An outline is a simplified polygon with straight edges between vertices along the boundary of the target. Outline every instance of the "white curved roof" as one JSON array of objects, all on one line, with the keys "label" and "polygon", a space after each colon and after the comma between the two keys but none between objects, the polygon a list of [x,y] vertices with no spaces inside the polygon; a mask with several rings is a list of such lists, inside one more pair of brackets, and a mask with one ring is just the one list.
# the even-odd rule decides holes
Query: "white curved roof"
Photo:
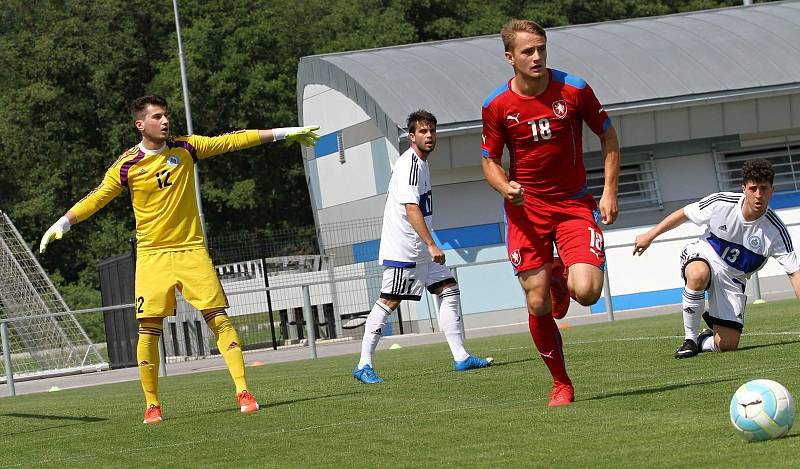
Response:
[{"label": "white curved roof", "polygon": [[[800,86],[800,2],[777,2],[664,16],[548,29],[548,66],[585,78],[607,109],[619,108],[712,95],[722,96],[753,90],[797,90]],[[298,105],[301,115],[303,90],[307,84],[322,84],[339,91],[360,105],[387,133],[404,127],[406,115],[419,108],[425,108],[437,116],[440,128],[480,122],[481,103],[490,93],[514,74],[505,60],[499,35],[468,38],[305,57],[301,58],[298,73]]]}]

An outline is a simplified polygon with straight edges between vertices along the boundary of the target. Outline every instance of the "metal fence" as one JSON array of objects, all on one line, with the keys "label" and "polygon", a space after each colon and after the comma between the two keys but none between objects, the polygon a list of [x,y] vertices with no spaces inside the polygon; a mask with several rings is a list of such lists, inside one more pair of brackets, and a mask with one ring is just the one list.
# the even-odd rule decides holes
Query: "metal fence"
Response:
[{"label": "metal fence", "polygon": [[[104,361],[96,363],[88,359],[90,352],[101,355],[96,344],[89,344],[83,347],[83,358],[80,364],[61,369],[51,369],[44,373],[31,373],[27,371],[30,354],[25,350],[14,346],[12,333],[9,328],[18,327],[31,318],[0,318],[0,345],[2,345],[2,369],[4,373],[0,380],[8,386],[8,392],[10,396],[15,396],[15,380],[39,378],[57,376],[61,374],[73,374],[77,371],[100,371],[108,369],[108,364]],[[77,315],[130,307],[134,306],[130,304],[117,306],[71,311],[64,311],[39,315],[35,319],[40,320],[62,321],[66,318],[74,319]],[[15,376],[15,367],[17,371]]]},{"label": "metal fence", "polygon": [[264,229],[251,232],[208,237],[209,252],[215,265],[226,264],[247,260],[255,259],[314,254],[319,254],[316,231],[314,226],[292,228]]},{"label": "metal fence", "polygon": [[[363,334],[363,324],[378,295],[382,270],[360,265],[337,266],[330,256],[316,256],[316,259],[300,259],[296,264],[301,266],[316,265],[315,269],[288,270],[271,272],[268,266],[276,260],[272,258],[217,266],[229,303],[228,314],[237,330],[244,350],[307,344],[310,338],[308,318],[312,318],[314,339],[332,341],[360,339]],[[166,319],[164,333],[166,352],[169,357],[200,356],[218,353],[215,338],[203,320],[201,314],[179,296],[177,314]],[[387,326],[388,334],[416,332],[427,329],[425,321],[412,320],[402,304],[392,315]]]},{"label": "metal fence", "polygon": [[[383,268],[374,262],[340,265],[334,257],[308,254],[265,258],[216,266],[230,303],[229,314],[238,332],[244,350],[294,345],[308,345],[311,358],[316,356],[316,342],[322,340],[359,340],[363,335],[363,325],[379,291]],[[180,300],[177,315],[166,318],[162,343],[162,362],[188,356],[209,356],[217,353],[215,339],[198,312]],[[434,331],[438,329],[434,320],[438,315],[437,298],[427,293],[420,302],[403,302],[387,323],[385,335]],[[3,353],[2,363],[10,394],[14,395],[14,370],[20,353],[9,342],[9,326],[25,318],[0,318]],[[133,303],[84,310],[58,312],[40,316],[48,318],[132,308]],[[450,266],[456,278],[467,269],[507,262],[506,258],[486,261]],[[607,320],[615,319],[607,268],[604,290]],[[657,240],[653,244],[695,239],[695,235]],[[756,300],[761,298],[758,274],[751,278]],[[428,314],[414,315],[414,307],[423,303]],[[607,249],[630,248],[632,243],[606,245]],[[163,365],[160,369],[164,375],[167,369]],[[791,223],[786,226],[796,226],[800,223]]]},{"label": "metal fence", "polygon": [[[366,317],[379,295],[383,268],[375,261],[359,263],[344,263],[332,255],[308,255],[266,258],[216,266],[230,303],[228,313],[240,335],[244,349],[272,348],[308,343],[310,335],[306,318],[313,317],[313,335],[316,340],[357,340],[362,338]],[[198,312],[179,298],[178,314],[165,324],[165,340],[168,357],[216,354],[215,339]],[[426,294],[419,303],[403,301],[387,322],[386,335],[437,331],[438,302],[434,295]],[[361,223],[344,223],[324,234],[333,250],[341,246],[352,250],[353,239],[362,240],[371,233],[380,232],[380,226],[374,219]],[[610,321],[614,320],[615,309],[612,303],[613,289],[608,267],[605,271],[603,297],[605,316]],[[469,269],[496,264],[507,264],[507,259],[503,258],[450,266],[456,278]],[[697,239],[697,235],[657,239],[654,244]],[[761,300],[759,280],[756,273],[751,279],[754,297]],[[607,249],[626,249],[634,243],[615,243],[606,246]],[[477,318],[480,313],[471,313],[469,318]],[[417,315],[417,308],[425,311]]]}]

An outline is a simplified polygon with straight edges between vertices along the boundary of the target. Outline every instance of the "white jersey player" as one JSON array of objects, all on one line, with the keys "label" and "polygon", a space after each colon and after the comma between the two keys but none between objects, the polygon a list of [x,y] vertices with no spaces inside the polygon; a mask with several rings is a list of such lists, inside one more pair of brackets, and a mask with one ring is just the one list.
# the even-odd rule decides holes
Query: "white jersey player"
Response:
[{"label": "white jersey player", "polygon": [[[432,194],[428,161],[419,156],[414,148],[409,148],[396,161],[389,185],[384,214],[379,255],[380,264],[387,267],[413,268],[418,260],[429,257],[425,242],[412,225],[405,204],[417,205],[424,221],[428,233],[432,233]],[[452,277],[446,267],[442,266],[444,279]],[[409,297],[411,290],[409,286],[404,295]],[[421,295],[417,294],[413,299],[419,300]],[[413,290],[420,294],[421,287]],[[430,257],[438,256],[438,253],[432,253]]]},{"label": "white jersey player", "polygon": [[[657,236],[687,221],[705,227],[705,232],[698,240],[687,245],[681,255],[682,275],[685,281],[682,302],[685,340],[675,353],[675,358],[689,358],[702,351],[736,351],[743,328],[746,299],[745,290],[746,282],[751,274],[761,269],[770,257],[774,258],[782,265],[796,294],[800,299],[800,266],[787,229],[776,213],[767,207],[774,190],[773,184],[774,174],[771,163],[766,160],[748,160],[742,167],[742,193],[725,192],[715,193],[675,211],[646,233],[635,237],[634,255],[643,253]],[[701,316],[710,328],[698,334]],[[704,313],[705,291],[708,291],[709,311]]]},{"label": "white jersey player", "polygon": [[411,114],[407,120],[410,148],[396,161],[389,186],[384,214],[379,257],[384,272],[380,296],[373,307],[366,321],[360,360],[353,372],[354,378],[365,384],[379,383],[383,381],[377,374],[372,366],[372,358],[387,320],[402,300],[420,300],[424,287],[440,297],[439,325],[446,338],[454,358],[454,371],[462,371],[489,366],[492,360],[469,355],[464,347],[460,323],[460,293],[453,275],[445,265],[445,255],[433,239],[432,220],[433,206],[428,159],[436,144],[436,118],[428,112],[421,110]]}]

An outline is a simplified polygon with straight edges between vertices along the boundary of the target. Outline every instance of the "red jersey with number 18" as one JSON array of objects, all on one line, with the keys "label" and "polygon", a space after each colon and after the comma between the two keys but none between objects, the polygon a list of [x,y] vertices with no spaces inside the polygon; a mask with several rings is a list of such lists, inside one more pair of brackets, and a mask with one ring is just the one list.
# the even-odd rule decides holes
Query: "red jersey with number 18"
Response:
[{"label": "red jersey with number 18", "polygon": [[483,131],[482,156],[497,161],[501,159],[504,145],[508,147],[510,158],[510,179],[518,182],[528,193],[544,198],[570,199],[579,198],[587,194],[586,175],[582,152],[582,123],[586,122],[590,129],[599,135],[605,132],[612,123],[591,88],[582,78],[554,69],[548,69],[550,76],[549,84],[543,93],[533,97],[522,96],[511,90],[511,80],[494,91],[485,101],[482,109]]}]

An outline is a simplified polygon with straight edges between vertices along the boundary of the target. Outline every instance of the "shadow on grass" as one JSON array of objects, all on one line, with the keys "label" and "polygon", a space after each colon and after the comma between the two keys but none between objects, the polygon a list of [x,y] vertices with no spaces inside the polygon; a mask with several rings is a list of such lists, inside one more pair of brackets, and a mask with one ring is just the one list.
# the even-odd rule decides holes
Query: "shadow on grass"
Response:
[{"label": "shadow on grass", "polygon": [[441,377],[442,382],[448,380],[451,374],[468,376],[471,373],[476,371],[483,372],[486,370],[490,370],[495,368],[533,361],[535,358],[530,357],[514,360],[508,360],[494,361],[491,366],[484,368],[467,370],[465,371],[457,372],[452,369],[452,360],[442,368],[432,369],[424,371],[417,371],[404,374],[403,379],[420,379],[418,378],[428,379],[428,377],[434,376]]},{"label": "shadow on grass", "polygon": [[489,368],[493,368],[512,365],[533,361],[534,361],[534,357],[529,357],[515,360],[510,360],[494,361]]},{"label": "shadow on grass", "polygon": [[[266,404],[261,404],[261,408],[260,411],[267,411],[275,407],[289,405],[302,402],[313,401],[331,398],[346,396],[363,394],[364,390],[357,392],[351,392],[308,397],[295,399],[285,400],[268,401]],[[187,418],[193,418],[200,414],[205,415],[218,414],[239,413],[239,409],[234,407],[229,408],[206,411],[200,413],[186,414],[182,416],[172,417],[169,418],[170,421],[177,420],[181,420]]]},{"label": "shadow on grass", "polygon": [[363,394],[366,390],[362,391],[356,392],[350,392],[334,394],[330,394],[322,396],[310,397],[295,399],[280,401],[273,401],[268,404],[268,407],[274,407],[293,404],[302,402],[320,400],[329,398],[347,396]]},{"label": "shadow on grass", "polygon": [[690,387],[721,383],[735,381],[739,381],[741,378],[737,376],[729,378],[708,380],[696,381],[655,387],[649,387],[631,390],[620,391],[616,392],[602,393],[595,396],[580,400],[584,401],[588,401],[619,397],[652,394]]},{"label": "shadow on grass", "polygon": [[10,417],[24,419],[29,419],[51,421],[66,421],[71,422],[58,425],[54,425],[28,430],[18,431],[6,433],[0,433],[0,437],[17,435],[42,431],[72,426],[88,423],[107,421],[107,418],[93,417],[86,416],[82,417],[41,414],[19,413],[5,413],[0,415],[3,417]]},{"label": "shadow on grass", "polygon": [[792,340],[788,341],[777,342],[764,344],[757,344],[738,347],[737,350],[741,351],[746,350],[762,348],[766,347],[770,347],[786,345],[800,343],[800,340]]}]

